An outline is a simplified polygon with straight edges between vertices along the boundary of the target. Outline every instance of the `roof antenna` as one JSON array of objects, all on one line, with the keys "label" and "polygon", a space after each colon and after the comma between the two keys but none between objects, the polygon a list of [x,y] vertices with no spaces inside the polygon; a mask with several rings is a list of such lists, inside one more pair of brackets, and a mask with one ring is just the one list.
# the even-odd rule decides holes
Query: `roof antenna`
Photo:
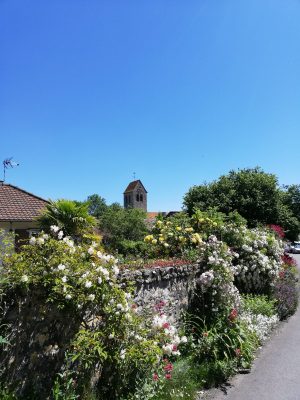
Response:
[{"label": "roof antenna", "polygon": [[136,174],[137,173],[133,172],[133,179],[135,182],[136,178]]},{"label": "roof antenna", "polygon": [[13,161],[13,157],[12,157],[5,159],[3,162],[3,182],[5,182],[6,174],[6,168],[7,170],[10,166],[12,168],[16,166],[20,166],[18,165],[20,164]]}]

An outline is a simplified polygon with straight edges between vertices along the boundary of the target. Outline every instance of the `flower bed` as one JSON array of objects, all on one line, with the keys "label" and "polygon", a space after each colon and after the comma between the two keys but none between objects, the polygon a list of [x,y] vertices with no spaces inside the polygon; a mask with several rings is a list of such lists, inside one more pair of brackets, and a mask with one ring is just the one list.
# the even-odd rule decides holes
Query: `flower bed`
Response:
[{"label": "flower bed", "polygon": [[[249,229],[242,225],[225,224],[216,219],[198,213],[192,220],[159,221],[151,234],[145,238],[150,254],[157,254],[157,260],[119,265],[117,258],[105,253],[102,247],[90,242],[74,243],[60,228],[53,226],[50,233],[35,238],[19,253],[5,257],[1,277],[2,300],[1,336],[6,338],[10,344],[3,343],[3,350],[0,356],[0,371],[2,382],[14,389],[19,399],[35,394],[46,397],[51,393],[56,400],[63,399],[90,398],[131,400],[193,398],[197,390],[219,383],[241,368],[249,368],[256,348],[267,336],[278,320],[291,314],[297,307],[297,292],[294,261],[283,254],[283,244],[271,230]],[[183,388],[179,371],[183,368],[192,371]]]}]

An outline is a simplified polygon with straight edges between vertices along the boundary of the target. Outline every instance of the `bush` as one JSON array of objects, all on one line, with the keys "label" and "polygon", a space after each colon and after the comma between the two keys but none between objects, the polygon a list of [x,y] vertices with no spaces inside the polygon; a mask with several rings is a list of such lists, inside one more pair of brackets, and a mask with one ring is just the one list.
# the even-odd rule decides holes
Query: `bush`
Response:
[{"label": "bush", "polygon": [[257,315],[259,314],[264,315],[270,317],[274,315],[276,315],[276,300],[272,299],[265,295],[255,295],[250,294],[246,295],[242,295],[242,310],[251,312],[253,314]]},{"label": "bush", "polygon": [[[41,314],[35,317],[46,322],[51,306],[60,321],[66,320],[67,330],[74,321],[76,329],[67,343],[60,343],[60,338],[48,338],[50,343],[59,343],[57,360],[62,360],[60,367],[42,372],[31,381],[28,377],[28,364],[22,364],[19,369],[26,377],[26,391],[32,392],[32,400],[37,390],[36,382],[45,379],[43,390],[47,391],[47,387],[59,372],[60,376],[54,389],[57,397],[61,392],[80,397],[89,388],[93,389],[100,399],[116,399],[133,391],[138,381],[161,364],[163,355],[168,354],[174,357],[180,352],[176,349],[182,343],[176,329],[170,325],[166,319],[157,312],[148,321],[136,312],[130,293],[119,285],[117,278],[119,271],[115,257],[103,253],[96,243],[77,245],[56,226],[51,226],[51,235],[45,234],[31,238],[30,244],[23,247],[21,252],[5,258],[5,263],[2,272],[5,279],[2,285],[4,296],[9,294],[13,304],[19,301],[26,306],[25,298],[30,298],[31,307],[35,308],[34,297],[39,292],[38,305]],[[22,331],[22,337],[26,359],[30,359],[31,346],[27,348],[28,339],[26,335],[33,334],[18,325],[18,330]],[[14,377],[14,382],[10,382],[9,366],[6,367],[2,381],[20,390],[21,383]],[[15,351],[17,347],[18,335],[10,343],[9,351]],[[0,325],[7,323],[1,316]],[[70,388],[70,380],[76,384]],[[36,358],[36,363],[44,357]],[[7,328],[10,333],[11,324]]]},{"label": "bush", "polygon": [[145,221],[146,215],[145,211],[141,209],[125,209],[117,204],[109,205],[99,218],[99,228],[103,237],[103,241],[110,250],[114,252],[135,251],[135,246],[131,243],[142,241],[147,232]]},{"label": "bush", "polygon": [[197,316],[191,316],[189,323],[189,329],[193,337],[192,352],[196,364],[216,363],[221,362],[227,363],[231,359],[230,365],[236,369],[241,368],[249,368],[255,351],[258,346],[259,342],[255,333],[248,329],[247,325],[239,319],[237,310],[232,309],[227,316],[221,317],[215,321],[209,324]]},{"label": "bush", "polygon": [[298,281],[295,268],[286,265],[286,268],[279,272],[279,276],[275,283],[273,291],[273,296],[276,301],[277,307],[277,311],[280,319],[284,319],[295,313],[298,305],[299,299],[299,294]]}]

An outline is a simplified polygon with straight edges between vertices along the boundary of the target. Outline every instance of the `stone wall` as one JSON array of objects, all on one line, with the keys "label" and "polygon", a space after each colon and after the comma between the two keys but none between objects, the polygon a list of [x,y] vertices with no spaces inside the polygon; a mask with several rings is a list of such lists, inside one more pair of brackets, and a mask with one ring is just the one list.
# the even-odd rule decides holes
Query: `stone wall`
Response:
[{"label": "stone wall", "polygon": [[[10,343],[5,350],[0,352],[0,381],[4,382],[15,389],[24,398],[32,400],[38,398],[45,400],[49,398],[50,391],[58,372],[62,369],[65,359],[65,352],[84,319],[74,319],[74,314],[71,309],[59,309],[53,304],[45,302],[45,293],[19,292],[7,293],[0,305],[2,313],[0,326],[8,329],[6,333],[2,328],[0,335],[7,336]],[[120,275],[120,280],[124,286],[129,280],[135,283],[136,290],[134,302],[144,309],[151,309],[161,301],[165,303],[163,311],[172,316],[174,324],[178,324],[181,312],[187,309],[197,276],[200,274],[200,265],[182,265],[182,266],[146,269],[134,271],[124,270]],[[40,397],[31,396],[32,391],[38,392]]]},{"label": "stone wall", "polygon": [[148,269],[142,269],[134,271],[125,270],[122,274],[121,281],[126,282],[127,280],[135,282],[136,290],[134,301],[138,306],[150,309],[156,306],[159,301],[163,301],[165,305],[163,311],[167,314],[172,317],[174,323],[178,325],[180,321],[180,316],[182,312],[187,310],[189,303],[197,278],[201,272],[201,268],[199,264],[187,265],[165,267],[159,267]]}]

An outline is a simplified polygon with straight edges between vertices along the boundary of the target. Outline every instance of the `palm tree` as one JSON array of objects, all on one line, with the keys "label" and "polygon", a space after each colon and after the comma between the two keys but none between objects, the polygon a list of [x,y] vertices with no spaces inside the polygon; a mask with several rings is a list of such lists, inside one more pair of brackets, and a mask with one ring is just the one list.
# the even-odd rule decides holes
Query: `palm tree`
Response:
[{"label": "palm tree", "polygon": [[89,203],[82,203],[63,199],[55,201],[50,201],[38,219],[39,225],[45,232],[49,232],[52,225],[55,225],[61,228],[65,234],[75,238],[81,237],[85,233],[91,232],[96,224],[96,219],[88,213]]}]

